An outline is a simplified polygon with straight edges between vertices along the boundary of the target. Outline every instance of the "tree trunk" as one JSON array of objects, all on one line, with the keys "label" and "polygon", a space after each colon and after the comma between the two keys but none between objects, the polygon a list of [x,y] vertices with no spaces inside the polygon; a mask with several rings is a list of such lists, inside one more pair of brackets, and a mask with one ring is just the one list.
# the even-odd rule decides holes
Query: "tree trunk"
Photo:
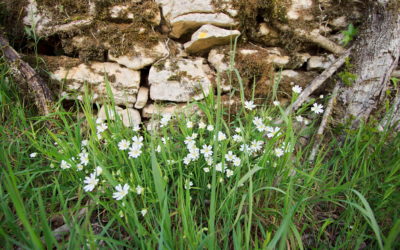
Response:
[{"label": "tree trunk", "polygon": [[342,113],[338,117],[345,120],[349,118],[354,119],[352,125],[357,127],[360,121],[366,120],[377,106],[384,96],[393,70],[397,67],[400,53],[400,16],[398,0],[368,0],[369,14],[365,21],[365,25],[354,47],[352,56],[353,72],[357,77],[356,81],[350,86],[343,88],[339,96],[339,101],[343,106]]},{"label": "tree trunk", "polygon": [[9,45],[7,39],[0,34],[0,51],[10,68],[12,73],[16,79],[20,84],[25,84],[28,88],[35,100],[35,102],[40,114],[47,115],[51,113],[51,108],[54,104],[52,94],[46,83],[36,72],[29,64],[22,60],[18,53]]}]

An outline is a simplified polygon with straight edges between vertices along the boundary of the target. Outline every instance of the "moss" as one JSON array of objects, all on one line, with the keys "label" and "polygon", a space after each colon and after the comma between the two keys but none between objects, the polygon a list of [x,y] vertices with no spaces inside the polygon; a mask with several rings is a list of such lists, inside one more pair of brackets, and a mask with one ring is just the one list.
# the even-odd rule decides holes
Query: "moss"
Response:
[{"label": "moss", "polygon": [[75,18],[80,17],[81,20],[83,16],[87,16],[89,9],[89,2],[80,0],[36,0],[39,9],[44,10],[50,10],[54,18],[59,22],[67,22],[75,20],[80,20]]}]

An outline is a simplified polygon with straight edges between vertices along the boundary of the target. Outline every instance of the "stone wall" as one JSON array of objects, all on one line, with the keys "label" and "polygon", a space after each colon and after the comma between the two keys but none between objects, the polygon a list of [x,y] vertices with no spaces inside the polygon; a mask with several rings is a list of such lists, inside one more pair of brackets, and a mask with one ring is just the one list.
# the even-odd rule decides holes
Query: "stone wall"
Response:
[{"label": "stone wall", "polygon": [[[36,34],[43,37],[42,42],[47,47],[42,54],[52,79],[62,87],[59,93],[67,99],[81,99],[86,89],[90,91],[93,102],[101,105],[110,102],[107,92],[106,79],[125,125],[141,123],[141,118],[147,119],[159,112],[169,113],[182,109],[185,104],[205,98],[216,85],[218,74],[223,94],[229,95],[238,91],[238,82],[228,77],[234,56],[234,66],[239,69],[246,87],[246,94],[250,96],[253,82],[257,84],[255,96],[262,99],[269,95],[275,78],[280,77],[279,99],[283,102],[290,97],[292,84],[305,86],[335,59],[335,54],[293,34],[290,29],[300,29],[322,35],[340,46],[342,31],[351,23],[360,23],[363,11],[361,1],[313,0],[169,0],[106,0],[100,1],[30,0],[25,3],[23,23],[35,30]],[[289,26],[289,31],[283,32],[277,27],[276,22]],[[98,113],[105,118],[106,114],[103,107]],[[239,40],[233,53],[232,42]]]}]

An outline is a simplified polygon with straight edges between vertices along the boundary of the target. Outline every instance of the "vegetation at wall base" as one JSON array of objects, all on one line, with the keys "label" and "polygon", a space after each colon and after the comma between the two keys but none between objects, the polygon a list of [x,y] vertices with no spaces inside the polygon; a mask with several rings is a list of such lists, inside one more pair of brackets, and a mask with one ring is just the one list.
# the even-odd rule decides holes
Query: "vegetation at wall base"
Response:
[{"label": "vegetation at wall base", "polygon": [[[75,248],[90,249],[100,248],[181,249],[355,249],[399,249],[400,218],[399,214],[400,200],[400,136],[387,128],[380,132],[371,124],[365,124],[355,131],[348,130],[344,138],[332,134],[324,142],[313,163],[308,161],[312,145],[309,141],[319,123],[320,116],[305,108],[299,113],[285,118],[283,124],[274,125],[273,121],[284,113],[282,107],[270,105],[271,99],[262,100],[267,104],[253,109],[250,100],[242,100],[243,107],[234,113],[222,104],[218,91],[203,102],[193,104],[205,115],[161,117],[159,130],[148,131],[142,127],[137,131],[123,126],[121,121],[96,121],[88,96],[69,111],[59,104],[58,111],[47,117],[37,116],[33,107],[18,95],[7,67],[2,64],[0,70],[0,240],[4,249],[19,248],[28,249]],[[54,125],[50,128],[45,125],[49,122]]]}]

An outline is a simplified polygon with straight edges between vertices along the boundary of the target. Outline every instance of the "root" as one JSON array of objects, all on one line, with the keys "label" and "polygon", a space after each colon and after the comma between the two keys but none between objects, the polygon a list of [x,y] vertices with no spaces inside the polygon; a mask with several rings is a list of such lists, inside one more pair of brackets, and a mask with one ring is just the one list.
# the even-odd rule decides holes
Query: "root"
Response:
[{"label": "root", "polygon": [[299,28],[293,28],[287,25],[275,22],[274,25],[276,27],[281,31],[286,32],[292,32],[297,36],[315,44],[337,55],[340,55],[344,53],[345,49],[327,38],[321,35],[316,31],[309,32]]}]

